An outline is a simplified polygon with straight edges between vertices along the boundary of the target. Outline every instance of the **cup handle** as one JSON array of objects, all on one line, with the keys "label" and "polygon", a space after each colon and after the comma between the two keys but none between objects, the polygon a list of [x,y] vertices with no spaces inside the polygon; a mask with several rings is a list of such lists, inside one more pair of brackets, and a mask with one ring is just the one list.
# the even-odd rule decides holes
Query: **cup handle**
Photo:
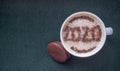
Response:
[{"label": "cup handle", "polygon": [[106,30],[106,35],[112,35],[113,34],[113,30],[112,27],[107,27]]}]

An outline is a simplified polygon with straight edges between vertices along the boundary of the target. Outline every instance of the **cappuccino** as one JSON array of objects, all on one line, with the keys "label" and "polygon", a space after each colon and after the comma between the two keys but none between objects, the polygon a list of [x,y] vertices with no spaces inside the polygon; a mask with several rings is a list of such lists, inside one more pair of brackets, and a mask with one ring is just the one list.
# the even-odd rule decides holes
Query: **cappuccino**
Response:
[{"label": "cappuccino", "polygon": [[103,35],[100,22],[93,16],[88,14],[78,14],[74,16],[73,16],[65,22],[65,24],[62,30],[62,36],[63,42],[66,47],[74,52],[79,54],[80,53],[87,53],[94,50],[96,48],[97,48],[98,45],[101,40],[102,35]]}]

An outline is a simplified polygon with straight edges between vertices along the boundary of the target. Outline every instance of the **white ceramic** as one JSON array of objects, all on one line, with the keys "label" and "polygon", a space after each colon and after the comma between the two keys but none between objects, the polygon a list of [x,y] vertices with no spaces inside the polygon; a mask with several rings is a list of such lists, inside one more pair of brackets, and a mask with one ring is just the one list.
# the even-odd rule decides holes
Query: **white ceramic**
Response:
[{"label": "white ceramic", "polygon": [[[93,55],[100,51],[105,43],[106,39],[107,34],[108,35],[112,35],[113,33],[113,29],[111,27],[105,28],[105,26],[102,20],[96,15],[90,12],[87,12],[83,11],[85,12],[80,12],[74,13],[67,18],[63,23],[61,27],[60,34],[60,38],[63,45],[66,51],[70,53],[70,54],[75,56],[78,57],[88,57]],[[87,53],[82,53],[80,54],[81,53],[77,54],[74,52],[70,50],[72,49],[67,48],[64,44],[62,36],[62,31],[64,27],[64,26],[66,23],[70,18],[75,16],[76,15],[80,15],[81,14],[88,14],[94,17],[98,20],[99,20],[99,21],[101,25],[103,34],[104,34],[101,38],[101,40],[97,47],[93,50]]]}]

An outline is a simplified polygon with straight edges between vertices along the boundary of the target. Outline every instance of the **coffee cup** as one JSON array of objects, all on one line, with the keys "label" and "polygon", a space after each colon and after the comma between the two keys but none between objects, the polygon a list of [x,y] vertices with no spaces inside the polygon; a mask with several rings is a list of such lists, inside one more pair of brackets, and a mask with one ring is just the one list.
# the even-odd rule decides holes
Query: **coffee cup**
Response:
[{"label": "coffee cup", "polygon": [[60,34],[60,39],[62,43],[62,44],[67,52],[68,52],[72,55],[78,57],[88,57],[93,55],[100,51],[105,43],[106,39],[107,34],[108,35],[112,35],[113,34],[113,30],[112,27],[107,27],[106,29],[105,25],[101,19],[96,15],[90,12],[87,12],[83,11],[85,12],[80,12],[74,13],[67,18],[63,23],[61,27]]}]

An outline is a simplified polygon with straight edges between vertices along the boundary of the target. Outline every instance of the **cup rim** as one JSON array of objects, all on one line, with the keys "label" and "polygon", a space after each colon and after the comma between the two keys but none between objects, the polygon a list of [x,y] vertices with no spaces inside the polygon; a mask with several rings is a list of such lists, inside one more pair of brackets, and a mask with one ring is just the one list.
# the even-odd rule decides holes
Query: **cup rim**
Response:
[{"label": "cup rim", "polygon": [[[72,14],[66,18],[61,27],[60,32],[60,39],[62,44],[67,52],[68,52],[72,55],[78,57],[89,57],[93,55],[94,55],[101,50],[106,40],[106,33],[105,26],[103,22],[100,18],[101,17],[99,17],[96,15],[90,12],[84,11],[80,11],[82,12],[77,12]],[[103,30],[102,31],[104,35],[104,37],[103,35],[99,44],[94,50],[94,51],[91,51],[91,53],[77,54],[75,52],[71,52],[65,45],[63,41],[62,35],[62,31],[64,27],[64,26],[69,19],[74,16],[78,14],[88,14],[94,17],[98,20],[99,20]],[[96,49],[97,50],[95,50],[95,49]]]}]

